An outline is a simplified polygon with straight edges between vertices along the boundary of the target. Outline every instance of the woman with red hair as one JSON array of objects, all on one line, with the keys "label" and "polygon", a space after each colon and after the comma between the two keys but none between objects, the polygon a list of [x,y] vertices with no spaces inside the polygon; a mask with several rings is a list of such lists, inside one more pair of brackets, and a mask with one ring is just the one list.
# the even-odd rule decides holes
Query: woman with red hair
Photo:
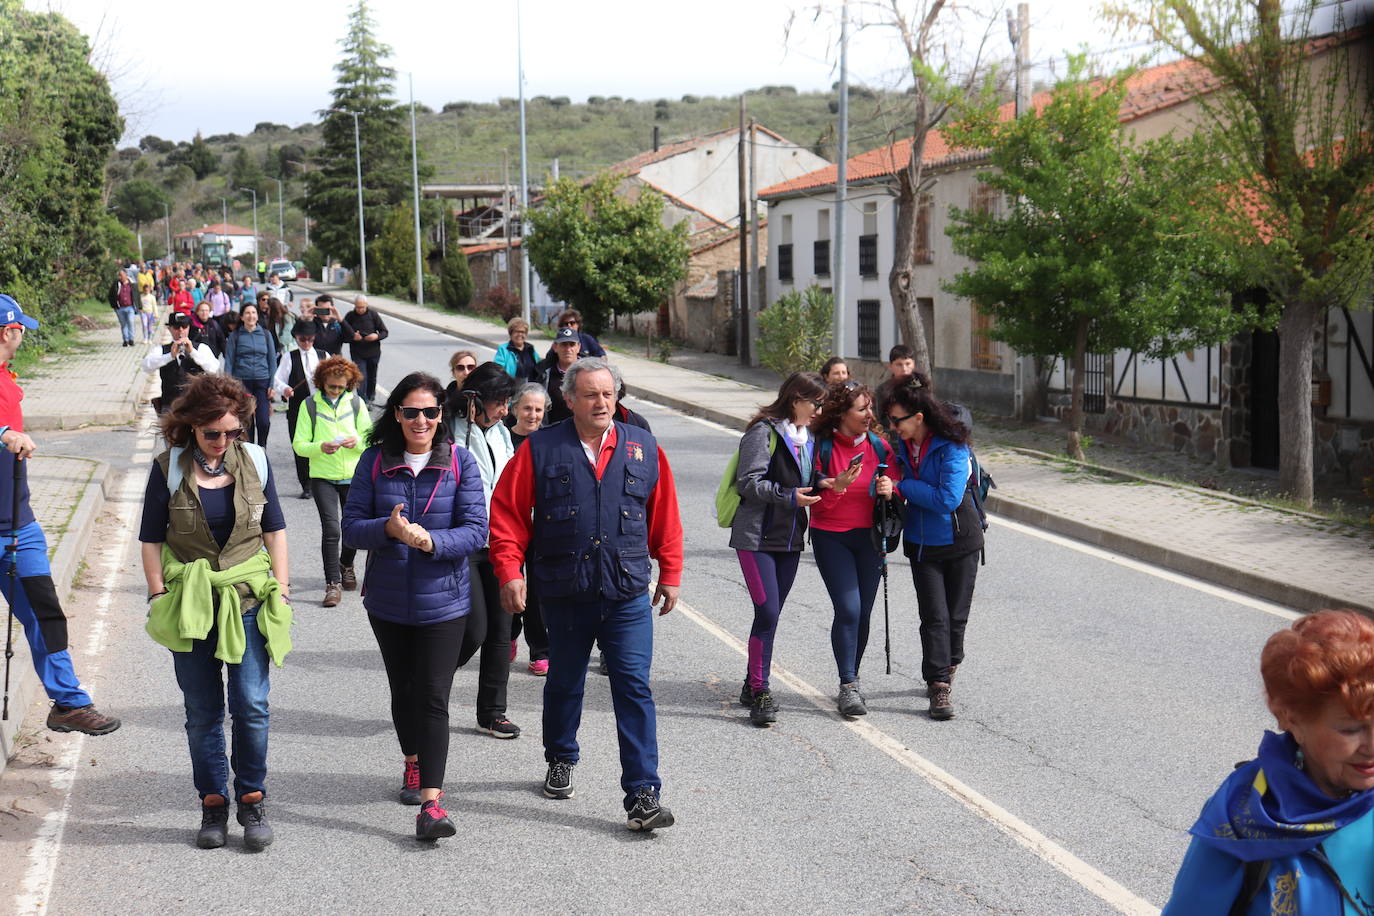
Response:
[{"label": "woman with red hair", "polygon": [[1163,916],[1191,914],[1368,913],[1374,897],[1374,701],[1374,622],[1352,611],[1325,610],[1303,618],[1268,639],[1260,660],[1268,706],[1283,733],[1266,732],[1255,760],[1238,766],[1209,800],[1191,831],[1193,837]]}]

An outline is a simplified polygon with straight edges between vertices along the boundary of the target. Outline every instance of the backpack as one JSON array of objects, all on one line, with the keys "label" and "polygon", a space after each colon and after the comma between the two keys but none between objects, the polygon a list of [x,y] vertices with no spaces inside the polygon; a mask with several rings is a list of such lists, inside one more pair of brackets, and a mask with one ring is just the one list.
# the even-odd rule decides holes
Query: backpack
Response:
[{"label": "backpack", "polygon": [[[737,487],[736,480],[739,458],[739,447],[728,459],[716,491],[715,502],[716,515],[718,526],[724,528],[730,528],[742,499]],[[774,454],[777,446],[777,433],[770,428],[767,447],[770,457]]]},{"label": "backpack", "polygon": [[[985,504],[989,490],[998,488],[995,481],[979,461],[972,445],[968,445],[970,460],[970,475],[966,489],[972,494],[974,504],[978,515],[981,528],[986,532],[988,525]],[[973,428],[973,420],[971,412],[966,406],[953,402],[946,402],[946,406],[950,409],[956,420],[962,424],[971,432]]]},{"label": "backpack", "polygon": [[[183,475],[179,463],[180,456],[187,450],[185,446],[176,446],[171,449],[169,458],[167,482],[169,496],[175,494],[183,479]],[[258,475],[260,484],[266,489],[268,474],[268,460],[264,449],[255,443],[241,442],[250,456]]]},{"label": "backpack", "polygon": [[[311,433],[312,439],[315,431],[317,415],[317,408],[313,395],[304,400],[305,408],[311,422]],[[352,395],[353,418],[355,429],[356,430],[358,418],[360,415],[363,407],[363,403],[360,397],[354,392],[350,392]]]}]

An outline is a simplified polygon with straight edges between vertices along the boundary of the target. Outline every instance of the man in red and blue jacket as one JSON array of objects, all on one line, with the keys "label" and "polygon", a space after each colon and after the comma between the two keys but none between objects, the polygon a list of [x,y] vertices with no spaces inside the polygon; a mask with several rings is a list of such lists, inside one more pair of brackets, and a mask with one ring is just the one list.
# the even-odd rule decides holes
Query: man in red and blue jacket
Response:
[{"label": "man in red and blue jacket", "polygon": [[[539,597],[549,638],[549,668],[544,693],[543,738],[548,769],[543,788],[546,796],[562,800],[574,796],[571,774],[580,757],[577,739],[588,660],[595,641],[605,653],[617,725],[628,828],[648,831],[673,825],[673,814],[660,804],[655,708],[649,682],[653,640],[653,607],[662,602],[661,615],[670,612],[677,601],[683,563],[683,534],[673,478],[666,457],[649,431],[614,420],[619,372],[600,358],[584,358],[569,367],[562,388],[573,417],[530,435],[507,465],[491,498],[491,557],[501,588],[502,606],[510,614],[524,610],[527,587],[522,565],[530,576],[529,588]],[[651,557],[659,562],[658,585],[650,602]]]},{"label": "man in red and blue jacket", "polygon": [[[67,621],[52,580],[45,536],[31,509],[27,476],[19,477],[19,461],[26,461],[35,452],[35,442],[23,431],[22,392],[9,365],[22,342],[25,331],[38,328],[37,320],[24,314],[16,299],[0,293],[0,447],[0,532],[5,546],[0,565],[0,585],[14,615],[21,621],[29,644],[34,667],[53,705],[45,722],[50,730],[103,736],[120,728],[120,720],[99,713],[75,673],[68,647]],[[10,575],[11,566],[17,564],[14,577]]]}]

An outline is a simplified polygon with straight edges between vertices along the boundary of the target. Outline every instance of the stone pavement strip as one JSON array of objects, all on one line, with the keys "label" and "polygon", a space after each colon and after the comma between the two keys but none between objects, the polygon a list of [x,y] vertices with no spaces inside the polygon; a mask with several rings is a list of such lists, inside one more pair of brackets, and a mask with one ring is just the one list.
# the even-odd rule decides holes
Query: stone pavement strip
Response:
[{"label": "stone pavement strip", "polygon": [[[1374,531],[1214,495],[1196,489],[1080,469],[1062,459],[991,447],[979,454],[999,485],[988,500],[990,511],[1094,544],[1103,548],[1302,610],[1335,606],[1352,607],[1374,616]],[[623,370],[629,393],[740,430],[761,404],[772,400],[773,392],[726,376],[736,371],[731,358],[695,360],[696,364],[720,375],[690,370],[615,351],[612,359]],[[433,310],[389,298],[369,295],[369,303],[383,313],[493,348],[508,339],[503,328],[471,316]],[[340,299],[351,302],[357,291],[328,289]]]},{"label": "stone pavement strip", "polygon": [[25,391],[24,406],[26,431],[69,429],[85,426],[117,426],[130,423],[135,417],[147,378],[138,367],[148,350],[147,346],[121,347],[117,330],[101,329],[82,333],[73,352],[45,358],[18,381]]}]

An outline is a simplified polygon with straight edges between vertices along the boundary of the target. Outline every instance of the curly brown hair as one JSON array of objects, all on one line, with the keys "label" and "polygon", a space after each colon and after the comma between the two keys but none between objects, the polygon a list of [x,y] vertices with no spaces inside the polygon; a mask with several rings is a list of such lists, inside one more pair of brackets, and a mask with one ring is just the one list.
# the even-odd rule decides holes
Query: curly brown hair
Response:
[{"label": "curly brown hair", "polygon": [[344,374],[346,387],[351,390],[357,387],[362,382],[362,373],[353,362],[341,356],[335,355],[320,361],[314,374],[313,381],[316,390],[323,390],[326,380],[331,376]]},{"label": "curly brown hair", "polygon": [[1270,637],[1261,653],[1261,671],[1269,708],[1278,717],[1284,714],[1299,720],[1315,719],[1328,699],[1336,698],[1352,718],[1367,719],[1374,715],[1374,623],[1352,610],[1322,610],[1302,618]]},{"label": "curly brown hair", "polygon": [[206,373],[194,377],[161,420],[162,433],[171,446],[184,447],[191,444],[195,427],[203,427],[218,420],[227,413],[233,413],[245,427],[256,406],[256,399],[247,392],[239,380],[231,376],[218,373]]},{"label": "curly brown hair", "polygon": [[818,438],[833,437],[845,413],[862,397],[868,397],[873,413],[870,417],[868,430],[879,433],[880,429],[876,422],[876,414],[877,408],[871,390],[861,382],[851,380],[842,384],[833,386],[828,389],[822,410],[813,423],[813,431]]}]

